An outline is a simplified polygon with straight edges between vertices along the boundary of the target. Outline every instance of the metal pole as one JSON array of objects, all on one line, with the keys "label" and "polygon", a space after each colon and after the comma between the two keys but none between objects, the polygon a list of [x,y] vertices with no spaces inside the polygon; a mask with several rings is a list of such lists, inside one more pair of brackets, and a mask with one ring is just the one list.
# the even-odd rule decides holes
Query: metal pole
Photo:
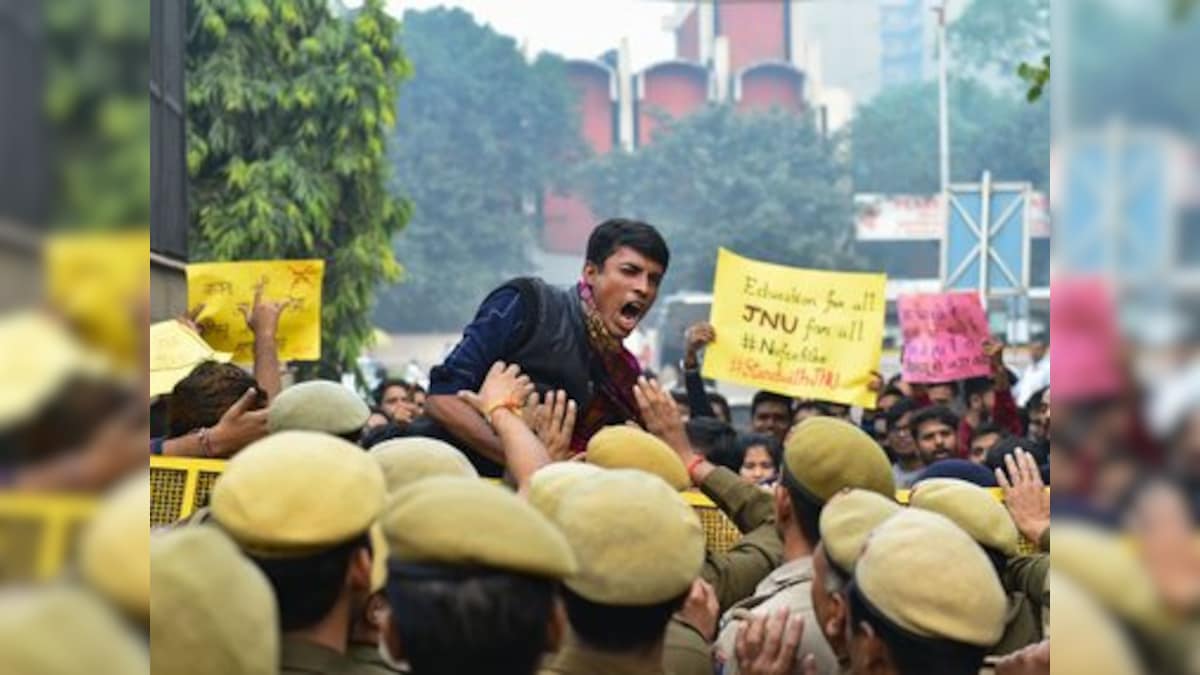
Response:
[{"label": "metal pole", "polygon": [[989,283],[989,276],[991,224],[990,201],[992,190],[992,181],[990,171],[983,172],[980,194],[981,200],[980,215],[979,288],[980,297],[986,314],[988,309]]},{"label": "metal pole", "polygon": [[941,191],[945,202],[948,191],[950,180],[950,155],[949,120],[947,74],[946,7],[944,3],[933,10],[938,15],[938,31],[937,36],[939,67],[939,151]]}]

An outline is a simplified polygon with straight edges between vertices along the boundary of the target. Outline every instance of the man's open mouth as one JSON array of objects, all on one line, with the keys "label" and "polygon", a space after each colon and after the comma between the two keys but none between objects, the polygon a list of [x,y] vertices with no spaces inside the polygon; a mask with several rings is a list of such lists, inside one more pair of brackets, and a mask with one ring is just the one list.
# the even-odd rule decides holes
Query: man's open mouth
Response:
[{"label": "man's open mouth", "polygon": [[636,321],[640,319],[645,310],[645,304],[639,301],[632,301],[624,304],[621,308],[620,313],[622,317]]}]

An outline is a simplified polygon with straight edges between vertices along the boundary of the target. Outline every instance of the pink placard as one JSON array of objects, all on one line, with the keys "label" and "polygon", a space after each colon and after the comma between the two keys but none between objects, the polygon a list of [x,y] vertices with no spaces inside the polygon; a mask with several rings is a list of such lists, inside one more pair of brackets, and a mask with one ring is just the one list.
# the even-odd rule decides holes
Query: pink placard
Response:
[{"label": "pink placard", "polygon": [[898,298],[898,309],[903,339],[903,352],[902,373],[905,381],[916,383],[944,382],[991,374],[990,362],[983,349],[983,344],[989,337],[988,323],[977,294],[969,292],[903,295]]},{"label": "pink placard", "polygon": [[1112,296],[1106,282],[1095,278],[1060,278],[1051,283],[1051,385],[1054,403],[1063,403],[1114,396],[1122,391],[1125,380],[1120,358],[1120,334]]}]

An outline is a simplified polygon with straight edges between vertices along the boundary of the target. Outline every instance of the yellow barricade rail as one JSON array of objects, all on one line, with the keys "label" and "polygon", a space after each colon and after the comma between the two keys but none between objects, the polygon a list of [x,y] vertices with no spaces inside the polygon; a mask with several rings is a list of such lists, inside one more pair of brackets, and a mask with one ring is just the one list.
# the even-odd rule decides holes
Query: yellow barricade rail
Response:
[{"label": "yellow barricade rail", "polygon": [[89,520],[95,508],[95,499],[74,495],[21,493],[0,493],[0,584],[24,581],[44,581],[58,574],[72,555],[80,533]]},{"label": "yellow barricade rail", "polygon": [[[206,506],[213,486],[225,466],[225,462],[220,460],[162,457],[152,457],[150,466],[152,500],[150,518],[152,527],[164,526],[186,517],[199,508]],[[683,493],[684,498],[696,510],[704,529],[709,550],[720,552],[728,551],[741,536],[735,525],[708,497],[695,489]],[[901,504],[908,504],[910,490],[897,491],[896,498]],[[1022,552],[1032,552],[1036,550],[1034,543],[1022,541]],[[998,487],[989,490],[997,500],[1003,500],[1003,493]]]},{"label": "yellow barricade rail", "polygon": [[[71,557],[79,535],[97,506],[94,499],[75,495],[0,493],[0,583],[49,579],[59,573]],[[207,504],[216,481],[224,470],[226,462],[219,460],[161,457],[152,457],[150,463],[151,499],[149,518],[151,528],[167,526],[190,515]],[[704,528],[709,549],[718,552],[726,551],[738,541],[741,535],[733,524],[708,497],[695,490],[683,493],[684,498],[696,511]],[[896,497],[902,503],[908,504],[909,491],[898,491]],[[1032,552],[1036,548],[1029,542],[1022,542],[1022,552]],[[1002,491],[993,488],[992,495],[1002,500]]]}]

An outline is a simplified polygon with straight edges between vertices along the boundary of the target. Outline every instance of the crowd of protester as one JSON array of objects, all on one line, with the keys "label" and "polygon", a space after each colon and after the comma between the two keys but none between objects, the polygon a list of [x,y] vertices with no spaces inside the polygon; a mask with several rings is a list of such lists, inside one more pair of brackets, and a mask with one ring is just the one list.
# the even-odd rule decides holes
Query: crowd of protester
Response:
[{"label": "crowd of protester", "polygon": [[[430,390],[386,377],[368,396],[330,380],[285,385],[272,347],[280,308],[261,297],[245,314],[262,361],[248,371],[217,358],[196,364],[154,395],[152,454],[228,460],[206,506],[182,521],[148,534],[144,506],[150,498],[149,478],[126,460],[79,464],[99,441],[4,476],[9,483],[115,489],[82,538],[72,583],[28,597],[0,597],[0,625],[68,629],[84,621],[103,644],[81,641],[78,658],[102,672],[159,672],[186,675],[303,673],[690,674],[878,673],[903,675],[1050,672],[1050,595],[1054,593],[1072,628],[1056,628],[1055,673],[1194,673],[1200,585],[1187,486],[1195,476],[1196,405],[1167,420],[1169,445],[1144,445],[1177,475],[1131,469],[1117,440],[1147,437],[1112,397],[1068,402],[1051,421],[1048,352],[1040,342],[1020,375],[1009,372],[1002,343],[988,341],[991,375],[965,381],[918,384],[877,374],[871,410],[759,391],[744,429],[733,424],[730,406],[699,377],[704,347],[721,337],[704,323],[687,330],[683,391],[670,391],[646,374],[632,373],[628,391],[606,391],[586,404],[563,388],[542,388],[535,370],[479,352],[486,369],[448,405],[446,381],[461,381],[466,371],[434,373]],[[643,227],[620,224],[587,258],[587,320],[615,332],[654,300],[633,288],[666,272],[666,257]],[[0,646],[0,672],[82,672],[49,669],[45,644],[14,639]],[[711,544],[687,493],[701,492],[739,532],[729,547]],[[491,296],[477,321],[519,314],[522,300],[556,301],[535,285]],[[467,440],[436,431],[440,419],[475,435]],[[1073,627],[1092,637],[1083,646],[1064,637]],[[1058,553],[1050,562],[1052,503]],[[619,262],[619,281],[605,279],[611,259]]]}]

